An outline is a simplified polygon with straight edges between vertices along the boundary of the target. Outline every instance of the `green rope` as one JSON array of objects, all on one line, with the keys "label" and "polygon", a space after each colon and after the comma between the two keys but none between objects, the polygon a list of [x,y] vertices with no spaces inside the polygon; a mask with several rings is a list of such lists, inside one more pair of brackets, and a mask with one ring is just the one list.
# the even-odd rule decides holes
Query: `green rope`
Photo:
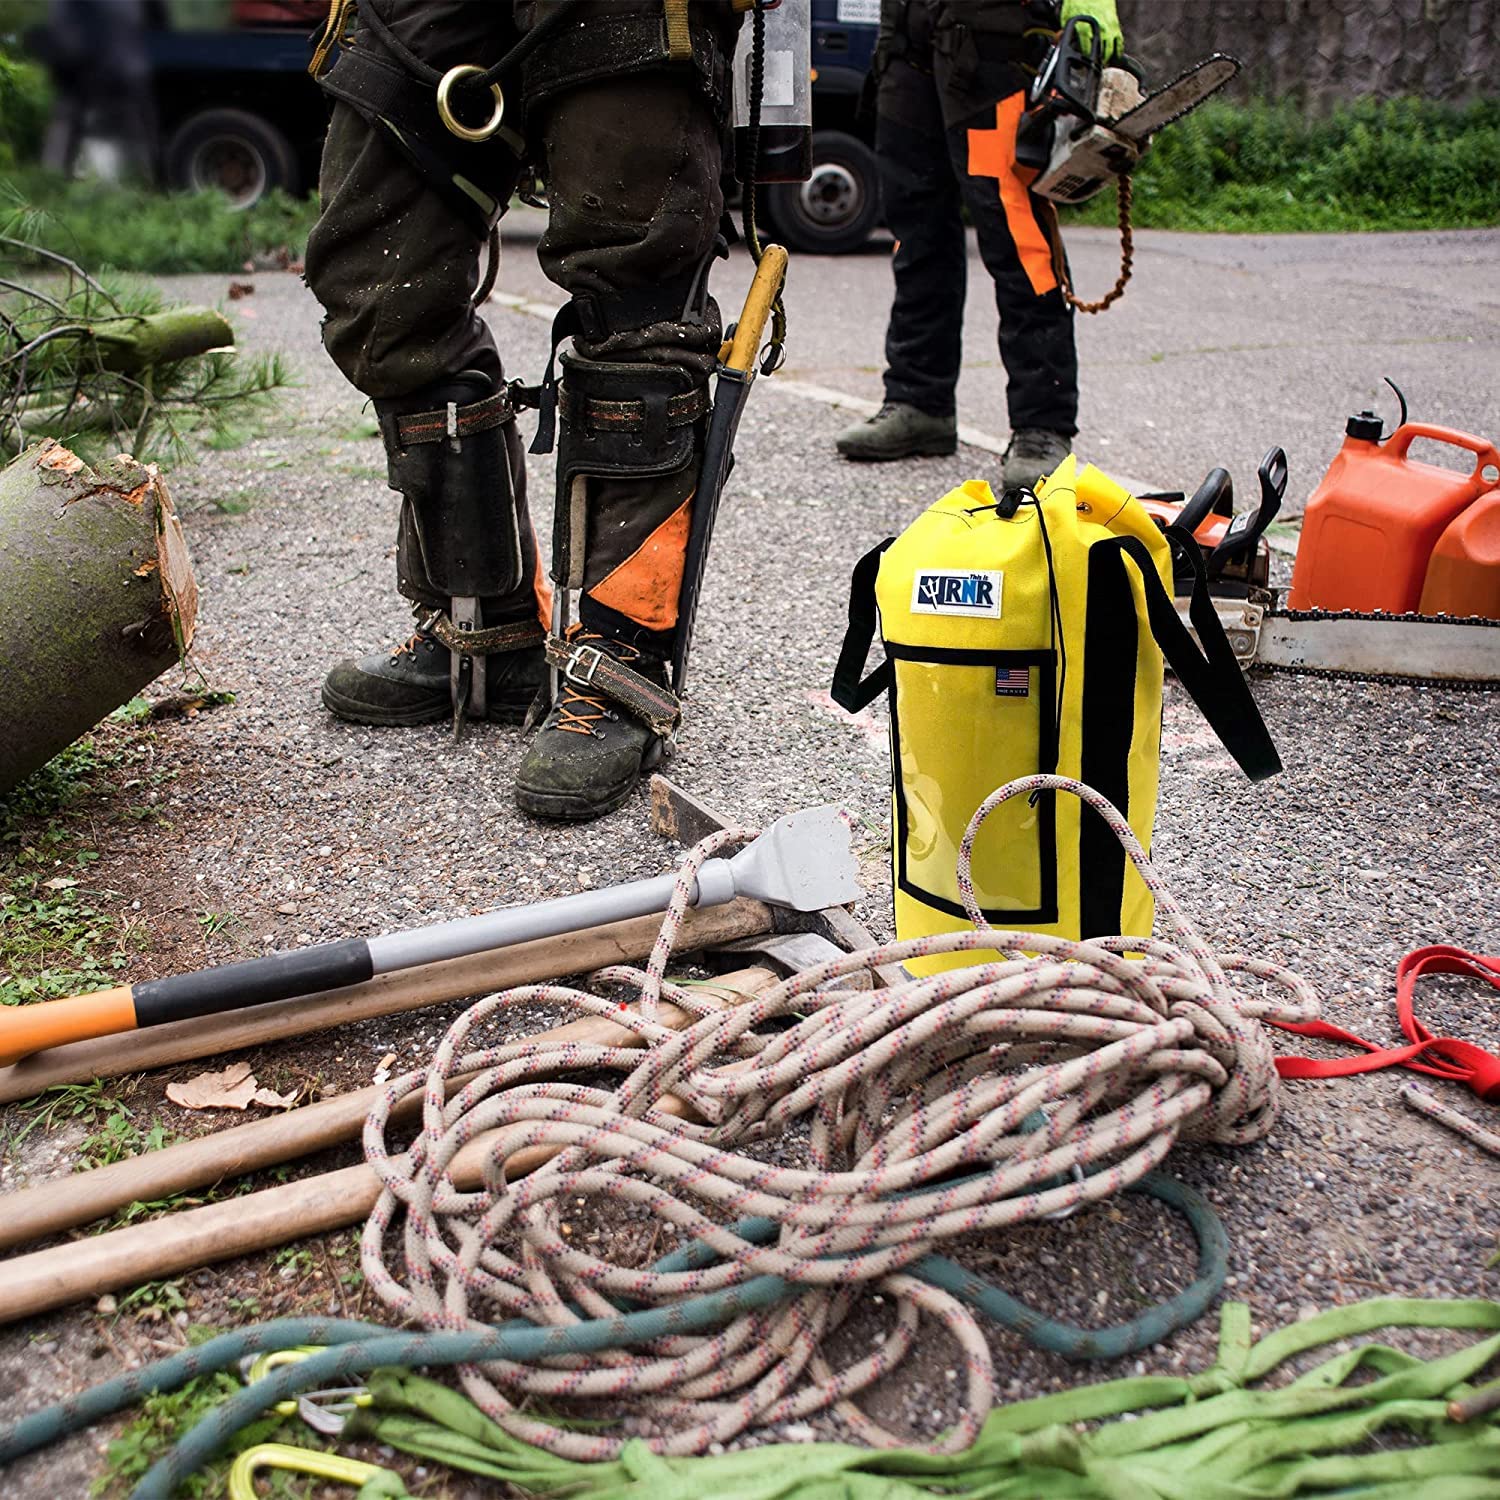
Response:
[{"label": "green rope", "polygon": [[[175,1390],[194,1377],[235,1366],[244,1354],[305,1344],[330,1346],[305,1361],[281,1367],[236,1396],[192,1430],[173,1453],[154,1466],[134,1493],[138,1500],[165,1500],[179,1483],[266,1409],[300,1390],[340,1384],[382,1366],[439,1366],[501,1359],[523,1361],[637,1345],[671,1335],[719,1327],[741,1313],[771,1306],[798,1291],[780,1277],[762,1276],[732,1290],[659,1308],[621,1308],[621,1316],[545,1328],[521,1321],[479,1331],[406,1333],[370,1324],[332,1320],[288,1319],[220,1336],[200,1346],[102,1384],[0,1430],[0,1465],[31,1452],[154,1393]],[[1221,1291],[1227,1268],[1227,1244],[1222,1226],[1202,1195],[1155,1172],[1128,1190],[1167,1203],[1186,1217],[1200,1245],[1196,1280],[1187,1289],[1125,1324],[1093,1330],[1051,1319],[942,1256],[927,1255],[908,1271],[957,1296],[1038,1346],[1077,1359],[1116,1358],[1147,1347],[1199,1316]],[[664,1258],[654,1269],[677,1272],[711,1265],[716,1258],[706,1246],[695,1242]],[[735,1224],[734,1232],[755,1243],[771,1242],[779,1230],[775,1220],[759,1217]]]}]

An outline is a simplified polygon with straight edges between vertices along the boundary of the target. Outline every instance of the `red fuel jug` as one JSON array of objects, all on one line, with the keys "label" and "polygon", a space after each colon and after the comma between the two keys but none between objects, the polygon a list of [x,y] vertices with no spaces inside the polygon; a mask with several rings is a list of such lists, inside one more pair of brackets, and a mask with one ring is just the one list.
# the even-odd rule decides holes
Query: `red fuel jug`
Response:
[{"label": "red fuel jug", "polygon": [[[1368,410],[1348,419],[1345,441],[1307,506],[1287,604],[1293,609],[1473,613],[1444,603],[1424,603],[1424,589],[1435,548],[1459,517],[1483,495],[1500,484],[1500,453],[1492,443],[1470,434],[1417,422],[1405,422],[1382,444],[1380,419]],[[1418,436],[1466,449],[1477,455],[1474,469],[1467,475],[1411,459],[1407,450]],[[1465,536],[1455,533],[1446,567],[1453,578],[1448,585],[1437,583],[1434,599],[1456,584],[1457,573],[1484,572],[1483,565],[1464,553]],[[1472,578],[1461,587],[1465,597],[1479,587]]]},{"label": "red fuel jug", "polygon": [[1475,615],[1500,621],[1500,487],[1490,491],[1464,510],[1443,533],[1433,551],[1419,605],[1423,614]]}]

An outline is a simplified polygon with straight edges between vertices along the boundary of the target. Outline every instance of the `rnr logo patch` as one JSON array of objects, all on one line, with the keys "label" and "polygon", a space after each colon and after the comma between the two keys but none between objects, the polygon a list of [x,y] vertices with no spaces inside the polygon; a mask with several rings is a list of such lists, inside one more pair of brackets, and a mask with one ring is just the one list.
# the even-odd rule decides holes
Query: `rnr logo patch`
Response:
[{"label": "rnr logo patch", "polygon": [[975,617],[1000,618],[1003,574],[1000,570],[956,571],[923,570],[915,575],[911,606],[912,614],[920,613]]}]

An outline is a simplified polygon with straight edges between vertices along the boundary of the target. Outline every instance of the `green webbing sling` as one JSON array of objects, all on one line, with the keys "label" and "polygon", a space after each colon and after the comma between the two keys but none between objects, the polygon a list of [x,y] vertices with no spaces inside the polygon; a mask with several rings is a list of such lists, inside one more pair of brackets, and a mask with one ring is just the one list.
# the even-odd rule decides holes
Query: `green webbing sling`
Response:
[{"label": "green webbing sling", "polygon": [[[1447,1403],[1471,1392],[1470,1383],[1500,1352],[1500,1302],[1383,1298],[1330,1310],[1252,1343],[1249,1307],[1241,1302],[1224,1305],[1216,1364],[1194,1377],[1142,1376],[1082,1387],[994,1410],[974,1447],[954,1456],[821,1444],[763,1447],[698,1459],[662,1459],[635,1441],[612,1463],[586,1464],[565,1461],[512,1439],[459,1393],[404,1371],[377,1371],[369,1381],[375,1405],[358,1413],[349,1428],[412,1454],[509,1482],[536,1496],[565,1495],[582,1500],[916,1500],[942,1495],[976,1500],[1265,1500],[1337,1492],[1373,1500],[1492,1500],[1500,1491],[1500,1424],[1493,1415],[1463,1425],[1448,1418]],[[1490,1336],[1426,1361],[1384,1345],[1367,1344],[1342,1352],[1276,1390],[1257,1384],[1298,1355],[1387,1326],[1486,1331]],[[1393,1430],[1405,1435],[1405,1445],[1369,1451],[1369,1438]]]}]

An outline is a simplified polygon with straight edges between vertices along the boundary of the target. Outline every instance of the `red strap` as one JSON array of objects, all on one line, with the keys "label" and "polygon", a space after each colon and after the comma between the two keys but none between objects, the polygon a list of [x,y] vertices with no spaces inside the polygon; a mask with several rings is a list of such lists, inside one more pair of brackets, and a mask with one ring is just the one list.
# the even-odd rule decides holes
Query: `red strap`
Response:
[{"label": "red strap", "polygon": [[1500,1057],[1476,1045],[1454,1038],[1434,1036],[1414,1015],[1413,999],[1417,980],[1428,973],[1464,973],[1485,979],[1500,990],[1500,956],[1483,956],[1450,946],[1433,944],[1405,955],[1397,969],[1397,1011],[1402,1030],[1412,1045],[1386,1049],[1325,1022],[1272,1023],[1289,1032],[1364,1048],[1367,1056],[1341,1059],[1317,1059],[1283,1055],[1275,1058],[1278,1074],[1289,1079],[1346,1076],[1399,1065],[1467,1085],[1483,1101],[1500,1105]]}]

